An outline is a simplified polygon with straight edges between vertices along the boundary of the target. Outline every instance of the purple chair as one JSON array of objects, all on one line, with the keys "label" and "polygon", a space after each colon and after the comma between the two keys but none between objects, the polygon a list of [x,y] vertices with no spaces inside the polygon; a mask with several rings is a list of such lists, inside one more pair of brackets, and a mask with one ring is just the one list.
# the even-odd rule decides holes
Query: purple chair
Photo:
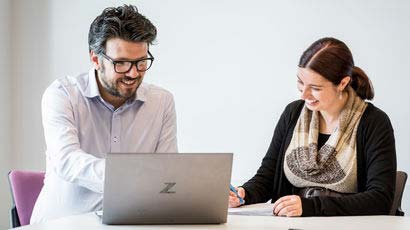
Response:
[{"label": "purple chair", "polygon": [[43,186],[44,177],[45,173],[43,172],[29,171],[17,170],[13,170],[9,172],[8,177],[11,189],[12,196],[13,202],[13,206],[11,210],[11,224],[13,228],[29,224],[32,212],[34,205]]}]

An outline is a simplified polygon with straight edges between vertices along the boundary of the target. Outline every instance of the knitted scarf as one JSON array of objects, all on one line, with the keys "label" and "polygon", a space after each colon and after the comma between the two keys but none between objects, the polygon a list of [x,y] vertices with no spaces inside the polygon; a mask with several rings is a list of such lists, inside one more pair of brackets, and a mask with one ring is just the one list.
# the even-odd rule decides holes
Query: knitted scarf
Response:
[{"label": "knitted scarf", "polygon": [[309,110],[305,105],[301,112],[295,127],[291,141],[285,153],[284,171],[287,178],[295,187],[321,187],[344,193],[353,193],[357,192],[357,172],[356,149],[356,137],[358,125],[361,117],[367,106],[367,103],[359,97],[351,87],[348,87],[348,98],[346,103],[339,116],[339,126],[333,131],[325,144],[318,150],[319,122],[319,112]]}]

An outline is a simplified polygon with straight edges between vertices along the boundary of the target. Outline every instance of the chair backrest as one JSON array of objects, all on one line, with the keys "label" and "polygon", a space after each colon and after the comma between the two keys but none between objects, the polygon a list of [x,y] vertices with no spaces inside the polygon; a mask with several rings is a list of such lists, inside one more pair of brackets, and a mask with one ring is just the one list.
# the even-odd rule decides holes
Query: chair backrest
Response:
[{"label": "chair backrest", "polygon": [[[15,207],[14,214],[18,216],[13,216],[13,209],[12,212],[12,225],[28,225],[30,221],[31,216],[34,205],[43,186],[44,177],[45,173],[43,172],[17,170],[10,171],[8,176],[10,184],[12,195],[13,200]],[[11,226],[14,227],[19,227],[17,226]]]},{"label": "chair backrest", "polygon": [[396,176],[396,185],[394,199],[392,207],[390,213],[390,215],[404,216],[404,213],[401,209],[401,202],[405,186],[407,178],[407,174],[405,172],[401,171],[397,171]]}]

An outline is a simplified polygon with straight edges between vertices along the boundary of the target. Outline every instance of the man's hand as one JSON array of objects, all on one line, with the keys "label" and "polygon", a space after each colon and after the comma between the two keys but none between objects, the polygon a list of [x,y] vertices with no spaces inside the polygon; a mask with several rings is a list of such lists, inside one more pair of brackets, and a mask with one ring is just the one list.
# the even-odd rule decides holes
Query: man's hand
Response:
[{"label": "man's hand", "polygon": [[302,205],[300,197],[296,195],[290,195],[279,198],[273,205],[273,214],[277,216],[295,217],[303,215],[302,214]]}]

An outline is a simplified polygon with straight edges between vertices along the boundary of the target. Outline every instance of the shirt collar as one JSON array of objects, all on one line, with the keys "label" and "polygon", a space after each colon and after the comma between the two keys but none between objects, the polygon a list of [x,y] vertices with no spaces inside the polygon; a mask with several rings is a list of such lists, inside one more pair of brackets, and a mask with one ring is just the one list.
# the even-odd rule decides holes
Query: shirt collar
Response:
[{"label": "shirt collar", "polygon": [[[101,97],[98,86],[96,76],[97,78],[95,69],[91,69],[88,74],[88,83],[85,88],[84,91],[84,96],[91,98],[98,97],[96,96]],[[132,100],[145,102],[146,100],[146,95],[148,92],[148,85],[143,82],[142,82],[138,88],[136,94],[136,95],[133,99],[129,100],[132,101]]]},{"label": "shirt collar", "polygon": [[88,74],[88,83],[85,88],[84,91],[84,96],[91,98],[98,96],[102,97],[101,96],[98,87],[97,81],[96,78],[95,69],[91,69]]}]

